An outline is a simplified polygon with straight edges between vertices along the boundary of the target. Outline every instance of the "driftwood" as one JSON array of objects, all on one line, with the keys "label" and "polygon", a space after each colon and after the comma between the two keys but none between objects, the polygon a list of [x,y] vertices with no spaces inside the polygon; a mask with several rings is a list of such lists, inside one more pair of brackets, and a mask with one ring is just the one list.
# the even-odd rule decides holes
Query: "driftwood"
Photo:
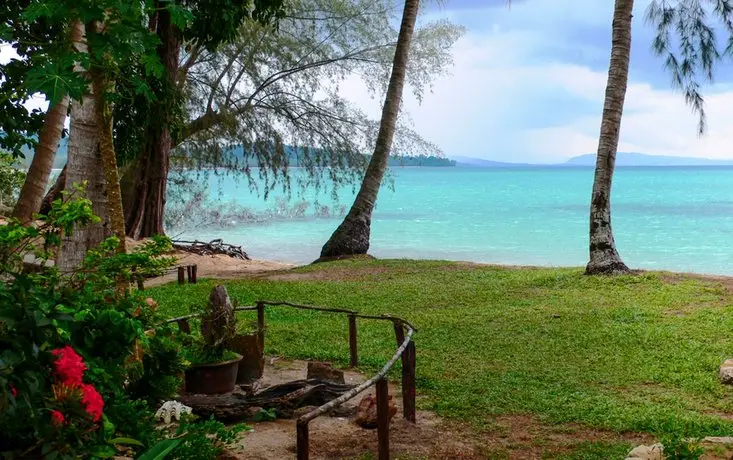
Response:
[{"label": "driftwood", "polygon": [[271,386],[253,393],[247,391],[241,388],[230,393],[214,395],[194,394],[184,394],[180,396],[180,402],[192,408],[194,414],[207,418],[213,416],[219,421],[230,422],[250,419],[258,412],[259,408],[270,410],[274,409],[279,418],[291,418],[296,409],[309,406],[321,406],[326,403],[337,398],[353,389],[353,385],[346,385],[315,379],[299,380]]},{"label": "driftwood", "polygon": [[242,247],[224,243],[222,239],[216,239],[207,243],[197,240],[193,241],[175,240],[173,242],[173,247],[179,250],[204,256],[209,255],[222,254],[236,259],[247,260],[251,260]]}]

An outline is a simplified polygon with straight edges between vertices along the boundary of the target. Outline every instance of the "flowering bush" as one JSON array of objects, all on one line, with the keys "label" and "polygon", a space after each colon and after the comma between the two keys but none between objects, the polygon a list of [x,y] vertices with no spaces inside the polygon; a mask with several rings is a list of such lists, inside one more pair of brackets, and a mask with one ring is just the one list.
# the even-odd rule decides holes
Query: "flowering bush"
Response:
[{"label": "flowering bush", "polygon": [[23,256],[30,252],[42,261],[51,257],[63,234],[70,232],[75,224],[84,224],[95,220],[87,200],[76,198],[55,202],[51,212],[39,226],[23,226],[14,221],[0,229],[0,396],[0,458],[54,458],[58,459],[109,458],[116,455],[122,443],[140,450],[157,442],[159,436],[153,426],[154,404],[174,396],[186,364],[176,346],[176,332],[167,326],[156,326],[162,320],[150,301],[140,292],[119,292],[119,279],[131,280],[134,274],[160,272],[174,261],[161,255],[171,247],[167,238],[154,239],[132,254],[116,254],[117,241],[113,238],[89,253],[83,266],[73,274],[63,275],[52,267],[42,266],[32,273],[23,270]]}]

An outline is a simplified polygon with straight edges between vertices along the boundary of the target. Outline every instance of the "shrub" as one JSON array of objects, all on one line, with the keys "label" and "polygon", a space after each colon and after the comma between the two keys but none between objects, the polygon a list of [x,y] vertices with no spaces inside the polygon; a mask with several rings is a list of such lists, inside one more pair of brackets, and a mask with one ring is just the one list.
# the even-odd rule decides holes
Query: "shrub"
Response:
[{"label": "shrub", "polygon": [[[138,273],[155,274],[171,266],[175,260],[162,256],[170,247],[170,241],[163,237],[154,239],[131,254],[116,254],[117,240],[110,239],[88,254],[81,268],[72,274],[63,275],[45,263],[53,254],[63,235],[71,232],[74,225],[83,225],[95,221],[88,199],[67,197],[54,203],[51,211],[38,226],[23,226],[14,221],[0,228],[0,325],[0,434],[0,454],[7,458],[104,458],[113,456],[123,443],[137,449],[157,443],[158,436],[152,427],[153,405],[172,397],[180,386],[180,376],[186,365],[175,342],[177,332],[168,326],[158,326],[162,320],[154,303],[139,292],[118,289],[119,280],[130,280]],[[23,256],[33,253],[43,264],[31,274],[23,269]]]}]

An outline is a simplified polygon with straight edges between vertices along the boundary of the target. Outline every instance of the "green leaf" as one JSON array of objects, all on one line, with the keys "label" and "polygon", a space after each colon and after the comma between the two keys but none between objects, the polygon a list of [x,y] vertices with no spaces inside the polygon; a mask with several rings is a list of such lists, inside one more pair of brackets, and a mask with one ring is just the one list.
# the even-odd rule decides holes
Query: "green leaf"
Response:
[{"label": "green leaf", "polygon": [[115,456],[116,452],[114,448],[110,446],[106,445],[102,445],[100,446],[96,446],[90,450],[91,455],[100,458],[110,458]]},{"label": "green leaf", "polygon": [[168,439],[161,441],[154,446],[148,451],[142,454],[137,460],[161,460],[165,458],[169,454],[181,443],[181,439]]},{"label": "green leaf", "polygon": [[113,439],[109,441],[111,444],[116,444],[131,445],[138,446],[142,447],[143,445],[144,444],[139,441],[131,438],[119,437]]}]

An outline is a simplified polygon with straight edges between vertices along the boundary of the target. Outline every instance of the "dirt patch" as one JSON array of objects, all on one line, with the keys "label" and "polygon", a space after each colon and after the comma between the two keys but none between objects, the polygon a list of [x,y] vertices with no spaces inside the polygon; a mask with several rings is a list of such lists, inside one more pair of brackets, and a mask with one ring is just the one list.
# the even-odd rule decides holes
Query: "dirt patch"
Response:
[{"label": "dirt patch", "polygon": [[733,293],[733,277],[720,275],[708,275],[689,273],[661,272],[659,274],[661,281],[671,284],[677,284],[688,281],[693,280],[719,284],[725,289],[727,293]]},{"label": "dirt patch", "polygon": [[511,459],[537,459],[555,456],[572,452],[579,443],[586,442],[627,442],[634,445],[652,442],[653,438],[649,435],[637,433],[631,433],[621,434],[609,431],[593,429],[579,424],[565,424],[551,425],[543,423],[534,417],[526,415],[504,415],[496,418],[494,428],[490,430],[488,434],[482,437],[483,443],[482,452],[487,458],[499,454]]},{"label": "dirt patch", "polygon": [[[412,273],[413,271],[409,269],[398,269],[377,265],[355,266],[346,262],[344,263],[334,264],[327,266],[319,266],[319,269],[315,271],[297,272],[288,271],[284,272],[271,272],[265,273],[258,278],[272,281],[357,281],[372,277],[377,277],[388,274],[394,277],[403,274]],[[456,271],[490,267],[512,269],[518,269],[523,267],[518,267],[509,266],[503,267],[492,265],[467,262],[445,262],[445,264],[440,266],[438,270],[445,271]],[[418,269],[414,269],[415,273]]]},{"label": "dirt patch", "polygon": [[[214,255],[200,255],[179,250],[175,250],[168,254],[177,258],[177,265],[197,265],[197,278],[238,279],[276,271],[282,271],[294,268],[294,264],[265,260],[242,260],[220,254]],[[173,272],[163,276],[145,281],[145,286],[155,286],[177,280],[177,273]],[[143,242],[128,239],[128,251]]]},{"label": "dirt patch", "polygon": [[[552,457],[573,451],[579,443],[591,441],[604,442],[626,441],[634,445],[654,442],[650,436],[641,434],[621,434],[589,428],[575,424],[548,425],[528,415],[505,415],[494,419],[489,429],[478,431],[462,422],[442,419],[430,411],[418,411],[416,424],[408,422],[402,417],[400,388],[390,383],[390,394],[394,397],[398,412],[390,426],[390,449],[393,459],[482,459],[489,458],[536,459]],[[309,423],[311,459],[338,459],[375,458],[378,447],[377,431],[359,428],[350,418],[322,416]],[[296,454],[295,420],[278,420],[253,424],[254,431],[242,434],[237,447],[228,452],[227,458],[267,460],[294,459]],[[307,362],[267,358],[262,384],[269,385],[305,377]],[[344,377],[347,383],[356,384],[363,382],[368,376],[345,369]],[[361,394],[346,404],[353,408],[361,399]]]}]

